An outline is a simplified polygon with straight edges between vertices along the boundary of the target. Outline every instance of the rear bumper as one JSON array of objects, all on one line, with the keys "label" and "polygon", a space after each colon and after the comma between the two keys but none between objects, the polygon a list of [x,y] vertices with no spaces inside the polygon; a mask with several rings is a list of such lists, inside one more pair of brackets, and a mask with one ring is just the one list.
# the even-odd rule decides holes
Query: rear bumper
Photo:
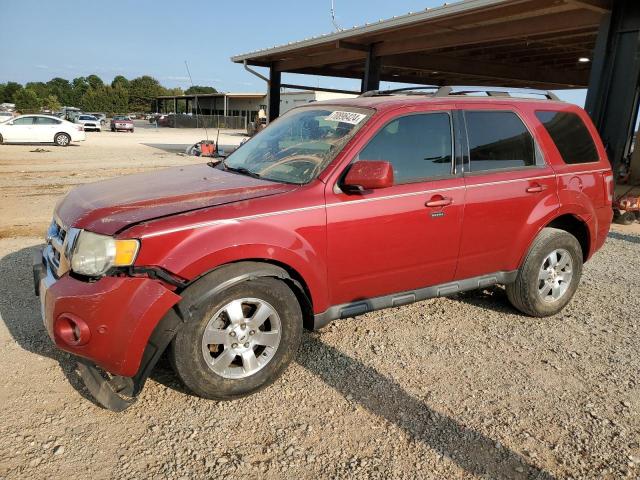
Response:
[{"label": "rear bumper", "polygon": [[33,269],[36,294],[40,295],[43,321],[49,336],[60,349],[89,360],[110,373],[131,378],[138,372],[145,348],[156,325],[178,301],[181,297],[168,289],[159,281],[147,278],[121,277],[104,277],[94,282],[80,281],[66,274],[56,279],[40,251],[34,259]]}]

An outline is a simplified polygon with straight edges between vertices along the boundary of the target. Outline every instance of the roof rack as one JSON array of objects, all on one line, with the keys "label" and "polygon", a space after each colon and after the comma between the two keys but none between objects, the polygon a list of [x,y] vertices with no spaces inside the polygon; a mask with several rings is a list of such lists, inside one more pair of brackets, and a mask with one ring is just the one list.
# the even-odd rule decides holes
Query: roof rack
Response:
[{"label": "roof rack", "polygon": [[[504,87],[491,87],[487,88],[481,87],[465,87],[443,86],[418,86],[416,87],[408,87],[386,90],[372,90],[362,93],[359,97],[390,96],[399,93],[403,93],[407,95],[429,95],[435,97],[442,97],[464,95],[479,93],[485,93],[491,97],[513,97],[512,93],[517,93],[529,95],[537,95],[544,96],[547,100],[561,101],[554,93],[550,91],[530,89],[521,89]],[[466,88],[463,90],[454,90],[454,88]],[[422,92],[419,90],[432,90],[429,92]]]}]

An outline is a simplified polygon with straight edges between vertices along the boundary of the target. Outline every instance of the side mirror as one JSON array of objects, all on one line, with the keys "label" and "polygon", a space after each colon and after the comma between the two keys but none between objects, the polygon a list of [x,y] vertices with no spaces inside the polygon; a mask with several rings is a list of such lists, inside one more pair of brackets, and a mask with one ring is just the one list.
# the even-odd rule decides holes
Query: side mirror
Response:
[{"label": "side mirror", "polygon": [[394,185],[394,178],[393,169],[391,163],[386,161],[378,161],[362,160],[354,163],[349,170],[343,182],[343,189],[348,192],[359,192],[390,187]]}]

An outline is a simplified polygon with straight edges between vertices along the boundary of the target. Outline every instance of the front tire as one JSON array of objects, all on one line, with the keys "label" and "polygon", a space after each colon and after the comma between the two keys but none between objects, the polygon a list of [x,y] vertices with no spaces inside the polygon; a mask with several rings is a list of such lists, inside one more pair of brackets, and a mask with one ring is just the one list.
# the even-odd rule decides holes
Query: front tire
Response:
[{"label": "front tire", "polygon": [[270,278],[261,278],[233,286],[217,295],[208,305],[195,313],[193,319],[180,330],[173,341],[171,355],[175,371],[184,384],[197,395],[207,399],[226,400],[242,397],[260,390],[271,384],[280,376],[296,354],[302,335],[302,313],[296,296],[284,282]]},{"label": "front tire", "polygon": [[544,317],[556,314],[566,306],[573,296],[578,286],[581,277],[583,262],[583,256],[581,247],[577,239],[572,235],[565,231],[553,228],[544,228],[535,240],[518,272],[515,282],[506,286],[507,295],[510,302],[517,310],[534,317]]},{"label": "front tire", "polygon": [[630,225],[636,221],[636,215],[634,212],[628,211],[624,211],[626,212],[620,212],[619,216],[616,217],[614,221],[617,223],[624,225]]},{"label": "front tire", "polygon": [[54,140],[55,145],[63,147],[65,147],[69,145],[71,141],[71,137],[68,134],[64,133],[59,133],[55,135]]}]

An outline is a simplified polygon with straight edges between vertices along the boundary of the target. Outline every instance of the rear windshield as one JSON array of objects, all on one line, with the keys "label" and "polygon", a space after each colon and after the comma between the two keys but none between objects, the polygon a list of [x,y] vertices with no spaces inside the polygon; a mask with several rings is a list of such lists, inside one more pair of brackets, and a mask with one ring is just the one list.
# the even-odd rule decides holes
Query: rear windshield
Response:
[{"label": "rear windshield", "polygon": [[121,121],[128,121],[129,119],[128,117],[122,116],[116,116],[115,115],[114,120]]},{"label": "rear windshield", "polygon": [[576,164],[596,162],[599,160],[598,154],[592,138],[587,128],[582,120],[577,114],[570,112],[548,111],[537,111],[536,115],[547,131],[553,140],[560,153],[563,160],[566,164]]},{"label": "rear windshield", "polygon": [[80,116],[80,120],[98,120],[95,117],[87,115],[82,115],[84,116]]}]

